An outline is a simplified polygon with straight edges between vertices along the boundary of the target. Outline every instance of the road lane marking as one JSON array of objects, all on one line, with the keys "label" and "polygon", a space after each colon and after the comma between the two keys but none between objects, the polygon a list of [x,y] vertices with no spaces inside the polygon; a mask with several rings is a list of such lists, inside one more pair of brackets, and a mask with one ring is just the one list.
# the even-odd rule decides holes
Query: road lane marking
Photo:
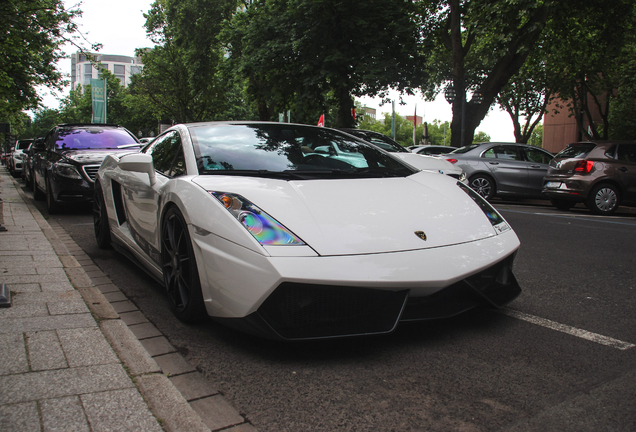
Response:
[{"label": "road lane marking", "polygon": [[523,313],[515,310],[507,309],[501,309],[500,312],[511,317],[515,318],[541,326],[593,342],[622,350],[625,350],[636,347],[636,345],[616,339],[587,331],[570,326],[562,324],[546,319]]},{"label": "road lane marking", "polygon": [[500,211],[523,214],[544,216],[560,218],[565,219],[572,219],[582,221],[600,222],[605,223],[622,225],[635,226],[636,224],[627,222],[620,222],[611,220],[601,219],[599,218],[606,218],[609,216],[599,216],[595,219],[594,215],[569,215],[546,213],[540,213],[521,211],[517,210],[513,210],[502,208],[495,208]]}]

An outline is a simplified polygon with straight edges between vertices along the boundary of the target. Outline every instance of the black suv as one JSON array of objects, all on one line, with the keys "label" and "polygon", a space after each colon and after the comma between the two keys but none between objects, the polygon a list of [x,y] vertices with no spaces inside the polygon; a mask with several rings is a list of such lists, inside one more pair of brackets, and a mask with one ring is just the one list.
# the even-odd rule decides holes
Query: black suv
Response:
[{"label": "black suv", "polygon": [[44,138],[43,149],[34,154],[33,167],[33,187],[35,199],[42,199],[46,196],[47,208],[50,214],[57,213],[65,204],[91,202],[93,198],[94,180],[97,172],[102,162],[107,155],[137,152],[142,145],[134,135],[124,128],[117,125],[105,124],[61,124],[51,129]]}]

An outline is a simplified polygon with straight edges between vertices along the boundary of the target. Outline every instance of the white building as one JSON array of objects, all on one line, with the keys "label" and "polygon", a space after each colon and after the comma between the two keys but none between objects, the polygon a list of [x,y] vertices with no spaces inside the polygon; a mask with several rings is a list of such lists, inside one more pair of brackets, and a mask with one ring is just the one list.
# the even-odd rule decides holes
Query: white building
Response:
[{"label": "white building", "polygon": [[[130,77],[135,74],[141,72],[143,65],[140,58],[120,55],[90,53],[96,58],[94,59],[119,79],[123,86],[127,86],[130,82]],[[90,78],[101,79],[101,73],[87,59],[85,53],[77,52],[71,55],[71,85],[73,90],[79,85],[85,86],[90,83]]]}]

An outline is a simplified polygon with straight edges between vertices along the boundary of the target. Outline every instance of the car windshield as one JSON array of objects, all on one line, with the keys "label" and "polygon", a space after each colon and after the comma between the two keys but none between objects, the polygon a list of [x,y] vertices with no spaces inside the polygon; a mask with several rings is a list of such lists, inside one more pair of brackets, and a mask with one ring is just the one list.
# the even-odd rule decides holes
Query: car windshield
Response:
[{"label": "car windshield", "polygon": [[56,149],[61,150],[109,149],[123,148],[131,144],[138,144],[135,138],[124,129],[88,128],[74,128],[72,129],[64,129],[60,130],[56,139]]},{"label": "car windshield", "polygon": [[401,145],[383,134],[374,132],[357,130],[348,130],[347,132],[362,139],[375,145],[386,151],[391,152],[403,152],[408,153],[409,151]]},{"label": "car windshield", "polygon": [[405,177],[417,171],[405,165],[370,145],[334,130],[308,126],[285,124],[235,124],[233,125],[194,125],[189,127],[200,174],[251,175],[297,178],[301,179],[331,177]]},{"label": "car windshield", "polygon": [[461,147],[447,154],[462,154],[479,147],[480,144],[473,144],[463,147]]},{"label": "car windshield", "polygon": [[574,143],[569,145],[555,156],[555,158],[583,158],[587,156],[591,150],[597,146],[593,143]]}]

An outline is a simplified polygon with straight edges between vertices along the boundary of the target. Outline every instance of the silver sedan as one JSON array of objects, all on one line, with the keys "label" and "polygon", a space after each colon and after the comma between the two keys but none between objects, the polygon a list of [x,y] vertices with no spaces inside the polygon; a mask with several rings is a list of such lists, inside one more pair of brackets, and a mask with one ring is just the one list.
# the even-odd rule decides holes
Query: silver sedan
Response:
[{"label": "silver sedan", "polygon": [[458,166],[466,173],[471,187],[485,198],[489,199],[497,195],[509,195],[542,197],[543,178],[547,173],[548,166],[554,155],[542,149],[528,145],[513,143],[496,143],[490,142],[474,144],[463,147],[443,156],[448,161]]}]

